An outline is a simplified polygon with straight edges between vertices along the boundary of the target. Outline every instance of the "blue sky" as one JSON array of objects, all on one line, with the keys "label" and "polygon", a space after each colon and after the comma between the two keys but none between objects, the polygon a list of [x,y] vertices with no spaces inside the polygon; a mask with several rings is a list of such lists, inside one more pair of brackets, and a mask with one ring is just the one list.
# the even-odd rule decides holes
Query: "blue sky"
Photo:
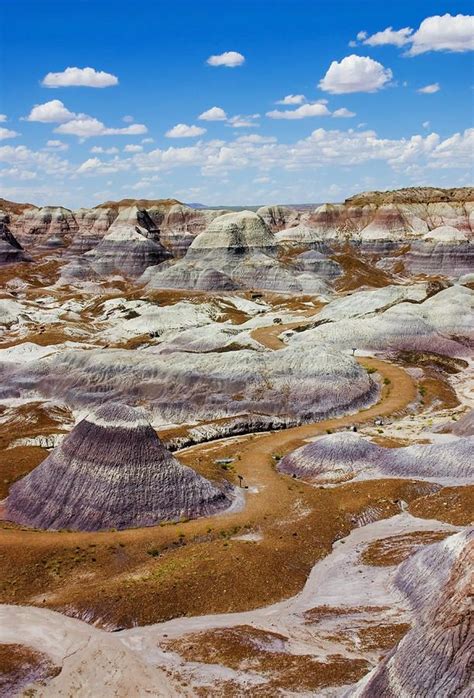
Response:
[{"label": "blue sky", "polygon": [[0,196],[39,204],[58,203],[71,207],[92,206],[106,199],[171,197],[214,205],[337,201],[357,191],[419,185],[454,186],[472,183],[473,57],[474,27],[469,2],[407,2],[274,0],[124,1],[118,0],[1,0],[0,113]]}]

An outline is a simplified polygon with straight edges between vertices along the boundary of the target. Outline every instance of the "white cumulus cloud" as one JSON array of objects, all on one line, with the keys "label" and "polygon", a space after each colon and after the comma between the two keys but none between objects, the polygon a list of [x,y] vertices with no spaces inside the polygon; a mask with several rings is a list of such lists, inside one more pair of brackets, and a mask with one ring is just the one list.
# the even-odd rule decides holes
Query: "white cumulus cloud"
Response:
[{"label": "white cumulus cloud", "polygon": [[143,146],[139,145],[129,144],[124,147],[124,152],[131,153],[143,152]]},{"label": "white cumulus cloud", "polygon": [[3,140],[12,138],[16,137],[20,135],[18,132],[2,127],[0,127],[0,140]]},{"label": "white cumulus cloud", "polygon": [[43,86],[51,88],[66,87],[81,87],[104,88],[110,86],[118,85],[118,78],[112,74],[102,71],[98,71],[90,67],[81,68],[73,67],[69,67],[61,72],[51,72],[46,75],[42,82]]},{"label": "white cumulus cloud", "polygon": [[432,83],[434,84],[430,84],[418,89],[417,92],[423,94],[433,94],[441,90],[439,83]]},{"label": "white cumulus cloud", "polygon": [[206,133],[206,129],[195,125],[189,125],[180,123],[174,126],[174,127],[167,131],[165,135],[169,138],[181,138],[196,137],[202,135]]},{"label": "white cumulus cloud", "polygon": [[216,67],[223,66],[233,68],[242,65],[245,61],[245,57],[241,53],[234,51],[227,51],[217,55],[212,55],[207,59],[207,63],[211,66]]},{"label": "white cumulus cloud", "polygon": [[220,107],[215,106],[203,112],[199,115],[198,119],[208,121],[223,121],[227,120],[227,115],[225,111]]},{"label": "white cumulus cloud", "polygon": [[7,115],[3,114],[0,114],[0,122],[5,122],[9,119],[7,119]]},{"label": "white cumulus cloud", "polygon": [[255,122],[260,118],[260,114],[256,113],[257,114],[245,115],[236,115],[228,119],[227,125],[236,128],[254,128],[259,126],[259,124]]},{"label": "white cumulus cloud", "polygon": [[53,130],[57,133],[67,135],[74,135],[80,138],[87,138],[97,136],[122,135],[140,135],[147,132],[146,126],[142,124],[133,124],[129,126],[121,128],[116,128],[106,127],[102,122],[95,118],[84,115],[78,115],[78,117],[64,123]]},{"label": "white cumulus cloud", "polygon": [[20,168],[12,167],[14,168],[5,168],[0,171],[0,176],[5,177],[19,181],[28,181],[36,179],[38,173]]},{"label": "white cumulus cloud", "polygon": [[46,148],[50,150],[57,151],[63,151],[68,150],[69,146],[65,143],[59,140],[53,140],[48,140],[46,144]]},{"label": "white cumulus cloud", "polygon": [[26,120],[31,122],[52,123],[59,123],[68,121],[76,117],[77,115],[70,111],[64,106],[63,102],[57,99],[55,99],[45,103],[34,106],[29,114],[26,118]]},{"label": "white cumulus cloud", "polygon": [[[393,45],[399,47],[411,45],[405,55],[414,56],[431,51],[464,52],[474,50],[474,16],[458,14],[454,16],[448,13],[442,16],[438,15],[425,18],[415,32],[410,26],[395,31],[391,26],[370,36],[364,31],[358,33],[357,38],[362,44],[372,46]],[[358,42],[349,42],[354,47]]]},{"label": "white cumulus cloud", "polygon": [[346,57],[339,62],[335,61],[332,62],[326,74],[319,83],[319,87],[323,90],[335,94],[342,94],[358,92],[374,92],[384,87],[393,77],[392,71],[369,57],[364,57],[353,54]]},{"label": "white cumulus cloud", "polygon": [[327,107],[324,103],[319,102],[311,104],[305,104],[293,110],[273,110],[266,113],[266,116],[272,119],[279,119],[294,120],[318,116],[328,116],[330,113]]},{"label": "white cumulus cloud", "polygon": [[96,158],[90,158],[85,161],[78,167],[77,172],[79,174],[91,172],[96,170],[102,166],[102,162],[99,158],[95,157]]},{"label": "white cumulus cloud", "polygon": [[351,118],[356,116],[356,113],[351,111],[344,107],[336,110],[332,113],[332,116],[336,118]]},{"label": "white cumulus cloud", "polygon": [[368,37],[365,32],[362,33],[366,35],[362,38],[362,43],[366,45],[372,46],[393,45],[399,47],[406,45],[411,39],[411,34],[413,33],[413,29],[409,27],[406,27],[399,30],[395,30],[390,26],[384,30],[376,33]]},{"label": "white cumulus cloud", "polygon": [[286,96],[282,99],[277,101],[276,104],[285,105],[298,105],[303,104],[306,100],[305,95],[301,94],[295,95],[291,94]]},{"label": "white cumulus cloud", "polygon": [[411,37],[412,45],[407,55],[414,56],[431,51],[466,52],[474,49],[474,16],[460,14],[453,16],[448,13],[442,16],[437,15],[426,18],[421,23],[419,28]]},{"label": "white cumulus cloud", "polygon": [[240,136],[234,141],[237,143],[259,144],[263,144],[276,143],[278,138],[271,136],[262,136],[258,134],[250,134],[246,135]]}]

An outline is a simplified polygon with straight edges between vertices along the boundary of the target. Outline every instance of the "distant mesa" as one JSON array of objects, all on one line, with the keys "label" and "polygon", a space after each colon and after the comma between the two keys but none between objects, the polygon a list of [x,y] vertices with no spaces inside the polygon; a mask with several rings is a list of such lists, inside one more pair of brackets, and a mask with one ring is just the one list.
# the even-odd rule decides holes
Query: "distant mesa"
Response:
[{"label": "distant mesa", "polygon": [[[334,283],[337,287],[402,283],[416,274],[456,279],[469,273],[474,262],[474,189],[469,187],[446,189],[415,187],[383,192],[365,192],[346,199],[344,203],[284,205],[266,205],[245,210],[241,207],[209,209],[198,203],[184,204],[174,199],[126,199],[105,202],[89,209],[70,210],[58,205],[40,207],[0,200],[0,216],[7,217],[9,230],[30,254],[48,252],[73,263],[61,272],[61,282],[73,284],[85,280],[100,282],[103,277],[122,275],[134,280],[146,273],[142,280],[150,288],[174,288],[205,291],[254,289],[326,296]],[[21,256],[2,243],[3,264],[17,261]],[[295,257],[297,252],[319,252],[328,256],[327,260]],[[238,261],[239,244],[230,242],[231,236],[244,238]],[[342,274],[333,264],[341,254]],[[123,237],[107,237],[120,227]]]},{"label": "distant mesa", "polygon": [[346,199],[344,203],[359,206],[369,204],[374,204],[379,205],[383,204],[400,203],[406,204],[415,203],[438,203],[458,201],[474,201],[474,188],[470,187],[466,187],[446,189],[431,187],[412,187],[386,191],[373,191],[360,193]]},{"label": "distant mesa", "polygon": [[210,515],[229,507],[232,499],[230,486],[216,486],[190,468],[183,465],[168,452],[149,423],[143,410],[130,407],[122,403],[108,402],[79,423],[54,451],[27,476],[13,485],[7,498],[5,518],[16,523],[42,529],[95,530],[149,526],[163,522]]}]

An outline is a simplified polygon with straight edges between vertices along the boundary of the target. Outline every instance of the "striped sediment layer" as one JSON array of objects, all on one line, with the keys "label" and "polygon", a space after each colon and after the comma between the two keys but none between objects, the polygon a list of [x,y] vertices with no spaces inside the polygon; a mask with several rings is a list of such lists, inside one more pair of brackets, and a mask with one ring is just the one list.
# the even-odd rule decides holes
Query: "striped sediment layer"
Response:
[{"label": "striped sediment layer", "polygon": [[217,486],[177,460],[166,450],[142,411],[122,404],[109,402],[79,423],[70,434],[44,461],[27,476],[13,485],[6,501],[6,518],[17,523],[43,529],[97,530],[114,528],[120,529],[153,525],[163,521],[171,521],[213,514],[228,507],[232,503],[229,489]]},{"label": "striped sediment layer", "polygon": [[345,694],[343,698],[398,698],[402,696],[431,697],[472,696],[472,675],[473,639],[471,594],[472,590],[472,571],[474,555],[474,529],[470,528],[433,545],[427,546],[404,562],[400,567],[395,578],[395,585],[409,603],[413,618],[412,628],[399,643],[383,660],[378,667]]},{"label": "striped sediment layer", "polygon": [[322,437],[311,443],[297,449],[286,456],[279,462],[278,469],[282,472],[315,483],[339,483],[354,479],[393,478],[408,478],[431,479],[459,484],[469,484],[474,477],[474,467],[472,456],[474,437],[460,438],[444,443],[411,446],[402,448],[387,448],[380,446],[354,433],[337,433]]}]

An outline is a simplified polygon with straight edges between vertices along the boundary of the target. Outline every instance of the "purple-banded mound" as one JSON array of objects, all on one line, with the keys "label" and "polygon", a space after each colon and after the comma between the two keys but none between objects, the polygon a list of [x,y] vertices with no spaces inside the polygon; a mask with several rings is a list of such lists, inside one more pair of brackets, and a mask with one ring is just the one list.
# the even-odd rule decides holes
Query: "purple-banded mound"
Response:
[{"label": "purple-banded mound", "polygon": [[474,437],[458,438],[442,443],[395,448],[382,447],[355,433],[343,432],[319,438],[315,441],[301,447],[290,453],[279,462],[278,469],[282,472],[310,482],[334,484],[354,479],[361,480],[379,478],[415,478],[453,484],[470,484],[474,476],[474,464],[472,460]]},{"label": "purple-banded mound", "polygon": [[217,486],[177,460],[165,448],[146,418],[144,411],[119,403],[109,402],[80,422],[56,449],[26,477],[13,485],[6,501],[6,518],[14,522],[42,529],[94,530],[148,526],[163,522],[210,515],[226,508],[231,504],[231,486]]},{"label": "purple-banded mound", "polygon": [[472,573],[474,558],[474,529],[470,528],[453,535],[441,542],[425,547],[402,563],[395,577],[395,586],[408,602],[412,617],[412,628],[374,670],[344,694],[344,698],[398,698],[402,696],[418,698],[450,698],[455,696],[467,698],[472,695],[473,658],[474,654],[474,634],[472,624]]}]

